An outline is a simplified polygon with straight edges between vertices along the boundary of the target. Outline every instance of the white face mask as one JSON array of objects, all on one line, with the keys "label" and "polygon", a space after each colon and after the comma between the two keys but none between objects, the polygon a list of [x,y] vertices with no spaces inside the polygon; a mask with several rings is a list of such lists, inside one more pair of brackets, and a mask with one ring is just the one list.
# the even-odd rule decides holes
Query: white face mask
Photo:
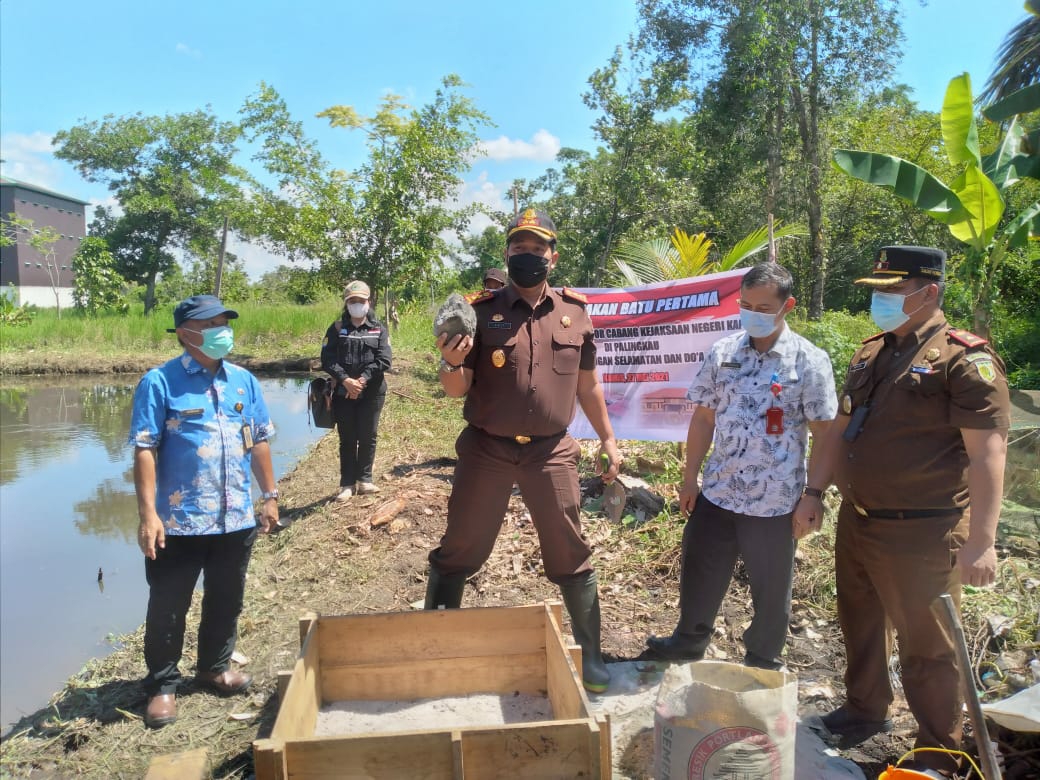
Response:
[{"label": "white face mask", "polygon": [[368,302],[351,302],[347,304],[348,312],[352,318],[359,319],[364,318],[367,314],[369,310]]}]

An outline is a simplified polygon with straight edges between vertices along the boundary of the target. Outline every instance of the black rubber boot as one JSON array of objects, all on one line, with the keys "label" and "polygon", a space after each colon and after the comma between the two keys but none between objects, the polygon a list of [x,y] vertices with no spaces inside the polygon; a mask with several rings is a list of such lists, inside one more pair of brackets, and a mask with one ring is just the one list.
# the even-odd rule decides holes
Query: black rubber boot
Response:
[{"label": "black rubber boot", "polygon": [[441,609],[454,609],[460,607],[466,580],[466,575],[459,575],[448,577],[440,574],[432,565],[429,571],[424,609],[430,610]]},{"label": "black rubber boot", "polygon": [[595,572],[589,572],[574,577],[560,585],[562,596],[571,620],[575,640],[582,650],[582,665],[583,685],[590,692],[601,693],[607,690],[610,680],[610,674],[603,660],[601,652],[601,619],[596,576]]}]

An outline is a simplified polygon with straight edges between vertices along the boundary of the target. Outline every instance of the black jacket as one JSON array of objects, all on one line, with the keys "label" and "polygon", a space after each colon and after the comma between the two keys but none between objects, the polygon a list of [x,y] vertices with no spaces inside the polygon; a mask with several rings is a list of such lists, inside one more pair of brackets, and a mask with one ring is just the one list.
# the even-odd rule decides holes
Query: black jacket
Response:
[{"label": "black jacket", "polygon": [[333,323],[329,328],[322,343],[321,362],[323,370],[338,380],[349,377],[354,379],[365,378],[366,386],[362,396],[368,396],[385,391],[384,372],[390,369],[392,356],[386,328],[369,314],[360,326],[355,327],[348,317]]}]

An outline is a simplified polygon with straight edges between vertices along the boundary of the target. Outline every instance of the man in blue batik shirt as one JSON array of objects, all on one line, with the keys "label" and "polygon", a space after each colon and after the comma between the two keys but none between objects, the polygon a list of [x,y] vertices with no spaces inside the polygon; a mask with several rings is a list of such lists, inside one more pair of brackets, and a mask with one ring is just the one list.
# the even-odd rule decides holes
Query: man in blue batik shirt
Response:
[{"label": "man in blue batik shirt", "polygon": [[258,529],[252,507],[250,471],[256,478],[263,498],[258,531],[267,533],[278,523],[277,493],[269,442],[275,432],[257,380],[249,371],[222,360],[233,346],[233,332],[227,322],[239,316],[212,295],[198,295],[181,302],[174,310],[174,330],[185,353],[146,373],[134,394],[130,439],[134,447],[134,477],[140,522],[137,541],[145,557],[145,575],[150,588],[145,631],[146,690],[148,699],[144,723],[155,729],[176,721],[176,695],[187,613],[200,571],[204,576],[204,591],[198,637],[197,682],[224,696],[245,691],[253,681],[249,675],[230,669],[249,560]]},{"label": "man in blue batik shirt", "polygon": [[[742,558],[748,577],[754,611],[752,622],[744,634],[745,665],[780,670],[790,615],[795,542],[792,514],[805,489],[808,433],[822,437],[837,413],[837,401],[829,355],[786,327],[785,317],[795,306],[790,272],[773,262],[751,267],[741,282],[740,317],[743,331],[716,341],[687,395],[698,404],[689,427],[684,481],[680,493],[681,509],[691,514],[683,535],[678,626],[670,637],[649,637],[647,644],[652,654],[668,660],[701,660],[712,638],[715,619],[732,577],[737,556]],[[696,479],[706,455],[702,485]]]}]

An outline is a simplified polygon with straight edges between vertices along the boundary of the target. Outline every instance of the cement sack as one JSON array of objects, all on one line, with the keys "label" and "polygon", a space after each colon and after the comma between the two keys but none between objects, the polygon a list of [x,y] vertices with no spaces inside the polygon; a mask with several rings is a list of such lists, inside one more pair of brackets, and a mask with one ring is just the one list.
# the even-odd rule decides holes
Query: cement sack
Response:
[{"label": "cement sack", "polygon": [[655,779],[660,780],[711,780],[734,777],[750,780],[793,780],[795,775],[797,715],[797,678],[794,674],[751,668],[731,663],[706,661],[671,665],[664,674],[655,705]]}]

